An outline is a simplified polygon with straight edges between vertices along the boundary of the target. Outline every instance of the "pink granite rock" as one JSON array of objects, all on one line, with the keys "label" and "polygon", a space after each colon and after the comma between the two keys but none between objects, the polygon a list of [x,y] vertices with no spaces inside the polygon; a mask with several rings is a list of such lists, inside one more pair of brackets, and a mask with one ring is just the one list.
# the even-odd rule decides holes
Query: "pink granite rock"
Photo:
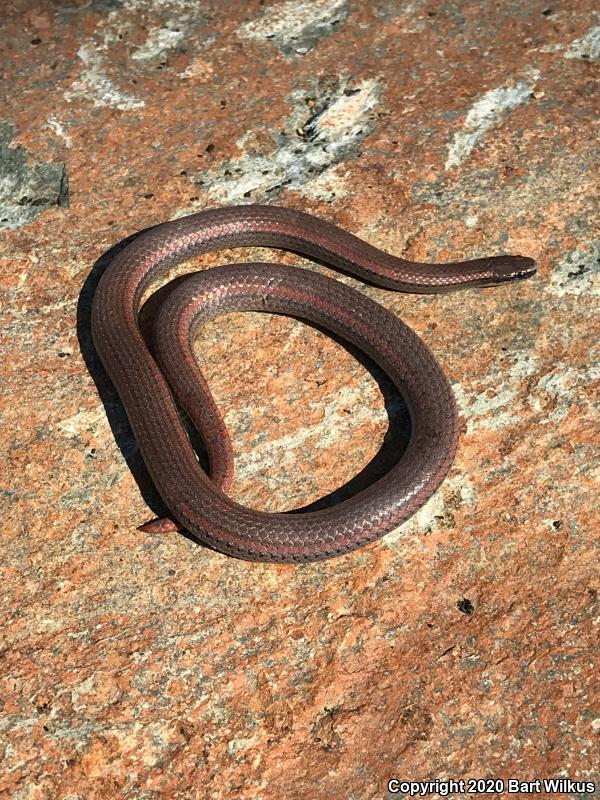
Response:
[{"label": "pink granite rock", "polygon": [[[117,798],[384,799],[389,780],[562,777],[599,783],[597,477],[598,305],[597,96],[598,25],[592,2],[480,4],[333,0],[227,3],[180,0],[80,0],[51,4],[6,0],[2,22],[5,103],[0,128],[0,273],[2,332],[2,625],[0,796],[31,800]],[[93,285],[116,243],[146,226],[209,206],[253,201],[278,203],[319,214],[397,255],[440,260],[516,251],[539,259],[539,276],[524,284],[451,296],[402,296],[342,277],[401,316],[432,348],[452,381],[464,425],[457,461],[439,492],[410,522],[365,549],[334,561],[301,567],[245,563],[215,553],[178,534],[150,535],[135,530],[157,510],[120,408],[90,349],[88,313]],[[237,464],[232,496],[258,509],[284,510],[308,504],[350,481],[383,451],[401,447],[402,408],[399,396],[340,345],[295,320],[259,314],[233,314],[202,330],[197,353],[232,433]],[[255,250],[208,255],[182,270],[263,256],[297,264],[296,256]]]}]

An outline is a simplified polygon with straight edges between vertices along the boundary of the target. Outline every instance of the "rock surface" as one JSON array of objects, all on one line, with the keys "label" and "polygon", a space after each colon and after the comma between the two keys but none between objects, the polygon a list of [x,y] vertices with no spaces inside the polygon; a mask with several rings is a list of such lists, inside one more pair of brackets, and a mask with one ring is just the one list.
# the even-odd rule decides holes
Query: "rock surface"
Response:
[{"label": "rock surface", "polygon": [[[0,672],[0,795],[23,800],[149,798],[385,798],[389,780],[562,777],[599,784],[598,587],[598,351],[597,134],[599,30],[592,2],[505,4],[330,0],[230,3],[189,0],[95,0],[53,4],[6,0],[2,24],[5,73],[0,175],[2,332],[2,668]],[[256,201],[293,206],[321,215],[391,252],[425,261],[516,251],[539,260],[538,278],[515,286],[437,297],[399,295],[342,277],[401,316],[431,347],[452,380],[464,425],[457,459],[447,480],[425,508],[402,528],[357,553],[302,568],[245,563],[217,554],[178,534],[148,535],[135,529],[161,507],[149,488],[121,408],[90,347],[88,303],[116,243],[146,226],[205,207]],[[283,510],[307,504],[349,482],[402,438],[402,402],[383,377],[319,332],[294,320],[259,314],[232,314],[202,331],[197,353],[232,433],[237,458],[233,497],[256,508]],[[206,256],[192,268],[263,256],[298,264],[295,256],[256,250]]]}]

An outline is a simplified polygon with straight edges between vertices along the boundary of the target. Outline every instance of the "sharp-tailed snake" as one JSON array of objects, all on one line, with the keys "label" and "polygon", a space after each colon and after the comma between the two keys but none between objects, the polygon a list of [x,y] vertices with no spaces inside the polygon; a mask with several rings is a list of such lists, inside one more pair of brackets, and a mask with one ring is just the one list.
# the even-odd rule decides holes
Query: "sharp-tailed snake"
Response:
[{"label": "sharp-tailed snake", "polygon": [[[454,459],[458,436],[457,414],[451,388],[430,350],[410,328],[373,300],[334,279],[304,269],[261,263],[248,263],[214,268],[188,276],[171,294],[157,315],[156,353],[153,357],[139,329],[138,314],[145,292],[175,264],[199,253],[241,246],[266,246],[291,250],[390,289],[404,292],[433,293],[494,285],[529,277],[537,271],[533,259],[519,256],[499,256],[439,265],[411,262],[386,253],[333,225],[301,211],[272,206],[249,205],[204,211],[159,225],[140,235],[116,256],[98,284],[93,303],[92,328],[95,347],[121,398],[151,478],[175,520],[198,539],[221,552],[249,560],[281,562],[309,562],[347,553],[394,529],[419,509],[441,484]],[[333,507],[298,514],[258,512],[235,502],[226,495],[233,472],[232,448],[225,424],[191,351],[192,341],[201,324],[231,310],[261,310],[300,317],[317,324],[357,346],[388,374],[408,405],[412,428],[407,448],[390,471],[367,488]],[[210,463],[210,476],[203,471],[180,418],[176,401],[188,414],[206,446]]]}]

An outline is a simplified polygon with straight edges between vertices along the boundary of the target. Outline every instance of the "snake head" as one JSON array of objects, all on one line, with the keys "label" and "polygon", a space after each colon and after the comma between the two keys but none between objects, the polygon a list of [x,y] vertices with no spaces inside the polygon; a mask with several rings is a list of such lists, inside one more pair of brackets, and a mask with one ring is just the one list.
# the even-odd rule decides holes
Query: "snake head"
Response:
[{"label": "snake head", "polygon": [[537,270],[536,262],[530,257],[506,255],[508,256],[498,256],[492,260],[491,267],[493,278],[493,283],[501,283],[510,281],[523,280],[531,277],[536,274]]}]

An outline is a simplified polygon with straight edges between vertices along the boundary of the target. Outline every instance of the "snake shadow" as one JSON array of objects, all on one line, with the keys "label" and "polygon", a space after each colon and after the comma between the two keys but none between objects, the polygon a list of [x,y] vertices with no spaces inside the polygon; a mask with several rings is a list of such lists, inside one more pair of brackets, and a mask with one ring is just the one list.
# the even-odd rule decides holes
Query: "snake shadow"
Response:
[{"label": "snake shadow", "polygon": [[[94,293],[101,277],[114,258],[130,243],[151,228],[146,228],[120,241],[100,256],[94,264],[81,289],[77,309],[77,333],[80,350],[104,407],[114,439],[134,479],[145,502],[156,517],[167,515],[168,510],[155,487],[142,458],[124,408],[110,380],[94,347],[91,330],[91,310]],[[356,475],[335,490],[308,504],[284,513],[300,514],[319,510],[333,506],[359,493],[385,475],[401,457],[408,444],[411,428],[410,416],[402,396],[385,372],[357,347],[335,334],[303,318],[296,317],[302,322],[332,339],[342,347],[368,371],[378,386],[383,398],[388,421],[388,428],[378,452]],[[140,313],[140,327],[148,345],[152,350],[151,323],[160,304],[185,276],[181,276],[156,291],[145,303]],[[201,439],[191,425],[184,411],[180,409],[182,420],[202,468],[207,472],[209,467],[206,450]],[[197,538],[182,529],[181,534],[198,544]]]}]

